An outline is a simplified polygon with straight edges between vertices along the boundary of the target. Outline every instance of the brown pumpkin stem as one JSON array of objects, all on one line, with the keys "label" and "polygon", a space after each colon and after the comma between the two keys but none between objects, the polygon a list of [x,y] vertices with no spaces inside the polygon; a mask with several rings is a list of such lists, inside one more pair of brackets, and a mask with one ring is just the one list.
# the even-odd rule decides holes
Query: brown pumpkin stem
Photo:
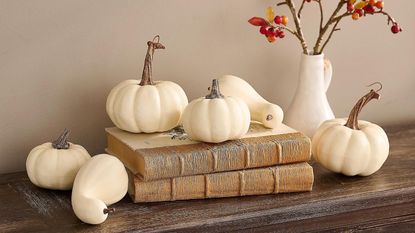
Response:
[{"label": "brown pumpkin stem", "polygon": [[115,208],[105,208],[104,210],[103,208],[103,213],[106,214],[107,214],[115,212]]},{"label": "brown pumpkin stem", "polygon": [[[379,84],[380,88],[376,91],[372,89],[369,93],[360,98],[353,108],[350,113],[347,121],[345,125],[345,126],[350,128],[353,129],[358,130],[360,129],[358,125],[358,116],[361,111],[365,105],[373,99],[379,99],[381,95],[377,92],[382,89],[382,84],[378,82],[377,82],[373,84],[375,84]],[[374,85],[372,84],[368,86]]]},{"label": "brown pumpkin stem", "polygon": [[165,46],[160,43],[159,44],[160,36],[156,35],[153,39],[152,41],[148,41],[147,43],[148,47],[144,63],[144,67],[143,69],[141,82],[138,84],[142,86],[147,85],[154,85],[154,83],[152,79],[152,64],[154,52],[157,49],[165,49]]},{"label": "brown pumpkin stem", "polygon": [[52,147],[56,149],[67,149],[71,146],[70,145],[68,142],[68,138],[70,131],[66,127],[63,132],[57,139],[52,142]]},{"label": "brown pumpkin stem", "polygon": [[212,82],[212,86],[210,87],[210,91],[211,91],[209,95],[206,95],[205,99],[210,99],[223,98],[224,96],[220,93],[219,84],[218,80],[217,79],[213,79]]}]

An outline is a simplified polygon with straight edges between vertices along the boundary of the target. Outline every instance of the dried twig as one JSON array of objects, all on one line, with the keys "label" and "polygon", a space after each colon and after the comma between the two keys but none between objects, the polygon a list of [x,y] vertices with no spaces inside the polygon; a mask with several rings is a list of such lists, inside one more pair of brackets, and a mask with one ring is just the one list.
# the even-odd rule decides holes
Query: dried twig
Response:
[{"label": "dried twig", "polygon": [[[335,22],[334,26],[333,26],[331,31],[328,37],[319,51],[317,51],[318,54],[321,54],[324,49],[328,43],[335,31],[339,31],[341,29],[336,27],[344,16],[345,17],[350,14],[348,13],[343,13],[345,14],[341,15],[342,17],[338,17]],[[314,51],[315,52],[316,54],[316,51]]]},{"label": "dried twig", "polygon": [[[313,54],[321,54],[328,43],[332,37],[335,31],[339,31],[338,25],[343,18],[352,15],[352,13],[347,11],[341,14],[338,13],[343,9],[348,0],[339,0],[337,6],[324,25],[324,14],[322,0],[312,0],[318,3],[320,12],[320,23],[319,34],[313,48]],[[303,0],[299,9],[297,13],[293,0],[284,0],[276,5],[278,6],[287,5],[293,17],[295,25],[295,30],[285,26],[279,25],[273,27],[278,28],[282,30],[286,30],[298,38],[300,41],[304,54],[309,54],[308,48],[301,26],[301,22],[300,20],[302,11],[307,0]],[[381,14],[387,16],[388,24],[392,23],[397,24],[395,20],[386,12],[380,10],[368,14]],[[324,37],[328,33],[327,39],[323,42]]]},{"label": "dried twig", "polygon": [[287,2],[286,1],[282,1],[284,2],[277,3],[277,6],[287,5]]},{"label": "dried twig", "polygon": [[[339,31],[341,29],[336,27],[342,19],[351,15],[353,14],[349,12],[347,12],[340,15],[333,18],[334,25],[329,35],[321,48],[317,53],[321,54],[324,49],[330,40],[335,31]],[[388,25],[392,22],[394,25],[396,22],[392,16],[388,13],[382,10],[380,10],[372,13],[366,13],[369,14],[373,15],[377,14],[381,14],[387,16]]]},{"label": "dried twig", "polygon": [[332,24],[338,22],[335,19],[340,11],[347,2],[347,0],[340,0],[336,8],[326,23],[322,28],[316,41],[313,51],[314,54],[319,54],[320,48],[324,35],[330,27]]},{"label": "dried twig", "polygon": [[323,28],[324,15],[323,10],[322,2],[321,1],[323,0],[315,0],[318,2],[320,11],[320,17],[321,15],[320,20],[320,27],[319,31],[321,34],[321,32]]},{"label": "dried twig", "polygon": [[301,26],[300,20],[298,16],[296,11],[295,6],[292,0],[286,0],[285,2],[289,8],[293,17],[296,28],[296,32],[301,43],[303,50],[304,54],[308,54],[308,50],[306,41],[305,41]]},{"label": "dried twig", "polygon": [[277,25],[273,27],[276,28],[287,31],[292,34],[299,39],[300,39],[298,35],[295,30],[292,29],[286,26],[281,25]]},{"label": "dried twig", "polygon": [[306,0],[303,0],[301,5],[299,9],[297,14],[298,18],[301,18],[301,13],[304,7]]},{"label": "dried twig", "polygon": [[397,23],[393,17],[388,13],[382,10],[378,10],[380,11],[377,11],[371,14],[382,14],[386,16],[387,16],[388,24],[388,25],[392,22],[394,24],[396,24]]}]

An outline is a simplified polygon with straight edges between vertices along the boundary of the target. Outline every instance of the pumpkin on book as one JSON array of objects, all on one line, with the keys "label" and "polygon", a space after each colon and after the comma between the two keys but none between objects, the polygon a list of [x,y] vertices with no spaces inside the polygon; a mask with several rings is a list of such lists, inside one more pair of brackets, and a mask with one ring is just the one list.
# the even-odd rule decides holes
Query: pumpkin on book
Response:
[{"label": "pumpkin on book", "polygon": [[176,177],[245,169],[308,161],[311,156],[311,140],[302,133],[294,130],[285,125],[274,129],[265,128],[262,124],[252,123],[247,133],[240,139],[216,144],[200,142],[190,140],[180,127],[165,133],[143,134],[132,134],[114,127],[106,129],[108,144],[107,151],[120,159],[131,172],[145,181]]},{"label": "pumpkin on book", "polygon": [[187,96],[181,87],[176,83],[169,81],[154,81],[152,77],[152,67],[153,55],[156,50],[166,48],[159,41],[159,36],[155,36],[153,40],[146,43],[148,47],[141,80],[126,80],[120,83],[113,88],[108,96],[106,104],[106,110],[111,120],[118,128],[135,133],[142,133],[163,132],[171,129],[177,126],[183,111],[188,102]]},{"label": "pumpkin on book", "polygon": [[240,98],[229,96],[223,96],[220,92],[219,84],[217,79],[213,79],[209,95],[193,100],[185,109],[182,116],[182,122],[184,130],[191,139],[204,142],[217,143],[240,138],[248,131],[250,123],[250,114],[247,105]]},{"label": "pumpkin on book", "polygon": [[306,162],[293,164],[244,170],[180,177],[150,181],[143,181],[129,171],[129,186],[128,191],[132,199],[135,203],[144,202],[172,201],[177,200],[199,199],[212,198],[270,194],[297,192],[311,191],[314,181],[313,168],[308,164]]}]

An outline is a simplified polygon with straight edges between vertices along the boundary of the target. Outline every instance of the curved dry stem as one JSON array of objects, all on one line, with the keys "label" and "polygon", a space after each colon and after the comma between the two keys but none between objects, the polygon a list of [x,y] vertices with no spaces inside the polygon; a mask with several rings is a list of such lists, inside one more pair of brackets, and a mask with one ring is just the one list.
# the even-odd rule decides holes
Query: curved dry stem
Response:
[{"label": "curved dry stem", "polygon": [[217,79],[213,79],[212,81],[212,85],[210,89],[210,91],[211,91],[209,95],[205,96],[206,99],[211,99],[224,98],[224,96],[220,93],[219,84],[218,80]]},{"label": "curved dry stem", "polygon": [[147,52],[145,57],[144,66],[142,74],[142,78],[139,84],[140,85],[142,86],[147,85],[154,85],[154,83],[152,77],[152,63],[155,49],[165,49],[165,46],[160,43],[160,36],[156,35],[153,39],[152,41],[148,41],[147,44],[148,47]]},{"label": "curved dry stem", "polygon": [[56,149],[68,149],[70,146],[69,142],[68,144],[68,139],[70,132],[66,127],[63,132],[57,139],[52,142],[52,147]]},{"label": "curved dry stem", "polygon": [[103,208],[103,213],[106,214],[107,214],[115,212],[115,208],[105,208],[104,210]]},{"label": "curved dry stem", "polygon": [[360,98],[353,108],[350,113],[347,121],[345,125],[345,126],[355,130],[359,130],[360,129],[358,125],[358,116],[361,111],[365,105],[373,99],[379,99],[381,95],[372,89],[369,93]]}]

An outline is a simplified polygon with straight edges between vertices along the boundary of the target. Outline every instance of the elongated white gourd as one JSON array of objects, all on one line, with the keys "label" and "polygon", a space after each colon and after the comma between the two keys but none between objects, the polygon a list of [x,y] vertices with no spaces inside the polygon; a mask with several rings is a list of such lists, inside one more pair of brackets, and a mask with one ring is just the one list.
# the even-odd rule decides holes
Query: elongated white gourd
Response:
[{"label": "elongated white gourd", "polygon": [[225,75],[219,79],[222,94],[226,96],[232,96],[237,97],[243,100],[247,105],[249,109],[251,117],[251,120],[261,122],[265,127],[270,128],[275,128],[279,127],[282,123],[284,114],[282,109],[277,105],[269,102],[256,92],[256,91],[249,83],[238,77],[231,75]]},{"label": "elongated white gourd", "polygon": [[80,169],[75,179],[72,194],[72,207],[76,216],[83,222],[91,224],[99,224],[105,221],[109,213],[114,212],[114,209],[106,207],[117,202],[123,198],[127,192],[128,186],[128,176],[123,164],[120,160],[113,156],[105,154],[101,154],[93,157]]}]

